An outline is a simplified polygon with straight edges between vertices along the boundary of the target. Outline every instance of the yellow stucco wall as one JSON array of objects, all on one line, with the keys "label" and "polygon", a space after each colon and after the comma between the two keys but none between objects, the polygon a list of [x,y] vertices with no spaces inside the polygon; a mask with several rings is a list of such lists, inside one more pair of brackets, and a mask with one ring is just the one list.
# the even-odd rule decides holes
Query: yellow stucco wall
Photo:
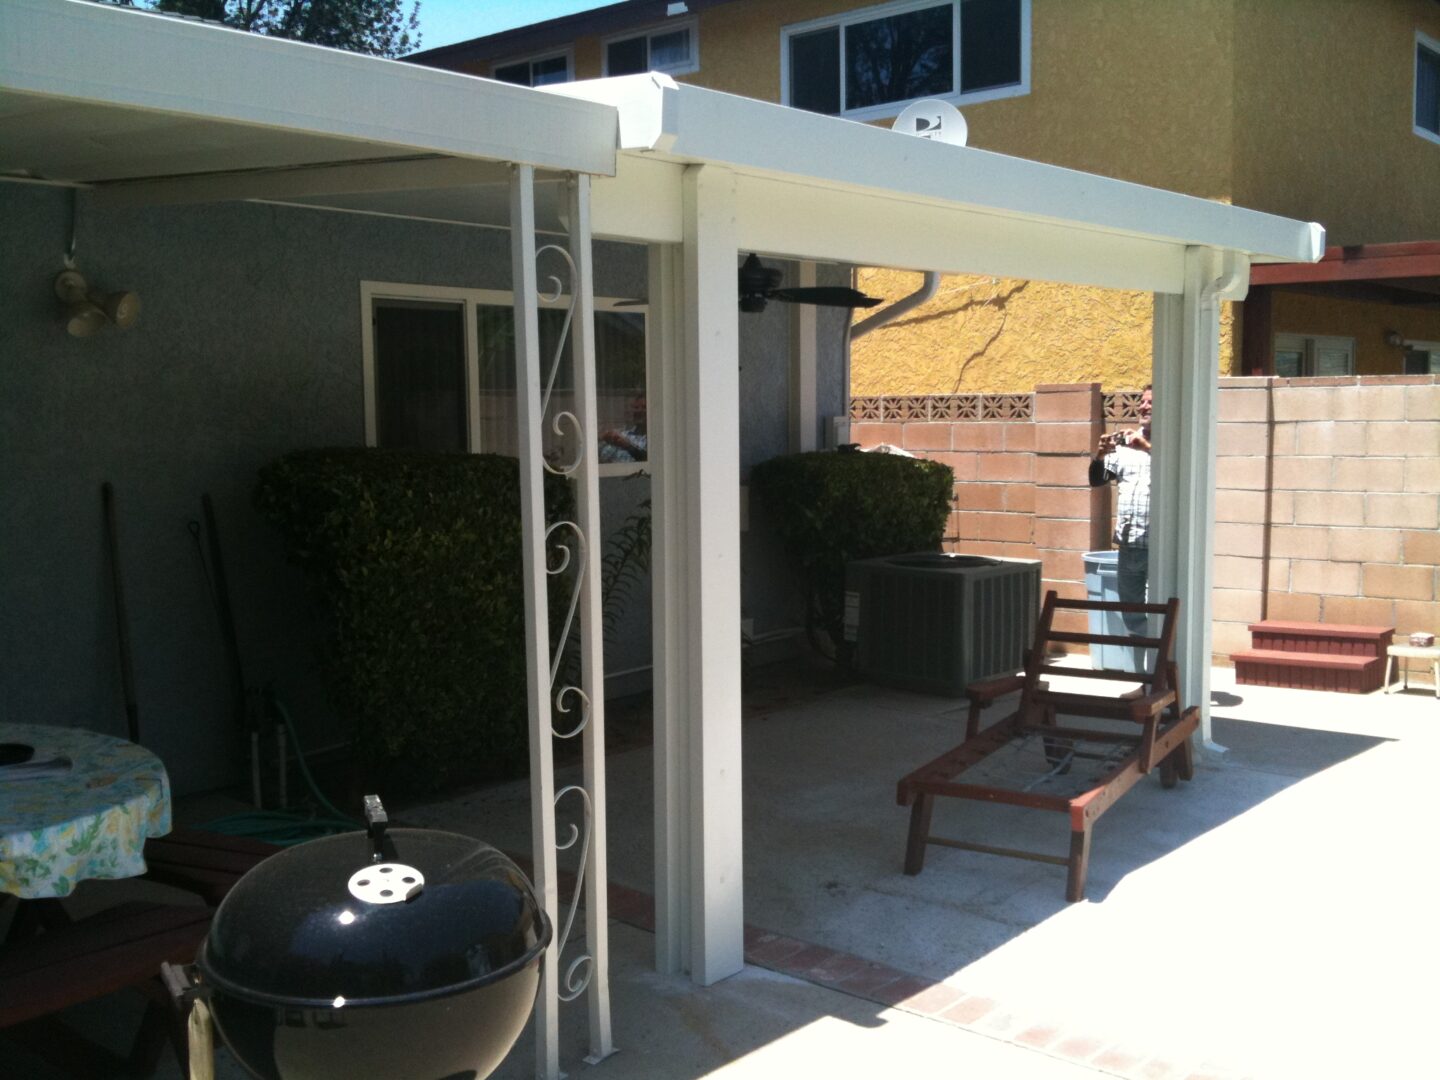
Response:
[{"label": "yellow stucco wall", "polygon": [[[1023,96],[962,106],[970,129],[971,146],[1211,197],[1228,194],[1232,119],[1230,66],[1233,0],[1032,0],[1031,92]],[[738,0],[698,13],[700,69],[678,80],[763,100],[779,100],[782,28],[866,6],[853,0]],[[600,38],[586,37],[573,43],[577,78],[601,76]]]},{"label": "yellow stucco wall", "polygon": [[[855,396],[1030,392],[1036,384],[1100,381],[1106,391],[1137,388],[1151,381],[1152,294],[1070,286],[1045,282],[973,276],[945,276],[934,299],[891,324],[880,327],[852,343],[851,391]],[[923,280],[919,273],[864,268],[857,272],[857,286],[869,294],[893,300],[914,292]],[[1221,374],[1231,373],[1233,327],[1232,304],[1222,308]]]},{"label": "yellow stucco wall", "polygon": [[1341,336],[1355,338],[1356,375],[1395,374],[1401,370],[1404,349],[1386,344],[1384,338],[1388,331],[1397,331],[1407,340],[1440,342],[1440,311],[1425,311],[1414,308],[1400,309],[1382,304],[1281,291],[1277,289],[1272,293],[1272,325],[1274,333],[1292,333],[1310,336]]},{"label": "yellow stucco wall", "polygon": [[[1411,133],[1414,32],[1420,29],[1440,39],[1440,4],[1427,0],[1032,0],[1030,93],[963,107],[972,146],[1325,223],[1332,244],[1440,238],[1440,147]],[[1040,382],[1101,381],[1108,390],[1135,387],[1150,379],[1151,296],[1052,284],[951,276],[932,303],[854,343],[851,391],[857,395],[1023,391]],[[854,0],[738,0],[698,13],[700,69],[680,80],[765,100],[779,97],[781,28],[864,6]],[[919,275],[887,270],[860,270],[859,285],[891,300],[913,291]],[[593,36],[573,43],[577,78],[601,76],[601,41]],[[1234,374],[1233,313],[1227,304],[1222,319],[1221,374]],[[1364,370],[1394,370],[1362,345],[1356,358]],[[1326,326],[1348,308],[1332,306]],[[1315,321],[1308,333],[1334,333]]]},{"label": "yellow stucco wall", "polygon": [[1307,0],[1303,5],[1278,0],[1236,0],[1234,201],[1238,204],[1326,225],[1329,245],[1440,239],[1440,146],[1413,133],[1415,31],[1419,30],[1440,41],[1440,5],[1431,0]]}]

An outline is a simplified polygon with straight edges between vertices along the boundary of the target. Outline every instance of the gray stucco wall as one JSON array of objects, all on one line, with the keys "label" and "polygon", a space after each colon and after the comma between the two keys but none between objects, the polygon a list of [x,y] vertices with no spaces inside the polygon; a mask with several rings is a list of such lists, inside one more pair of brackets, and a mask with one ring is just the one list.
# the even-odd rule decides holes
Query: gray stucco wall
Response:
[{"label": "gray stucco wall", "polygon": [[[75,725],[122,734],[125,729],[113,604],[104,551],[99,490],[105,479],[114,485],[142,735],[166,762],[176,792],[213,788],[242,776],[246,752],[234,727],[221,637],[188,523],[199,518],[202,492],[214,498],[247,682],[276,684],[307,747],[322,748],[344,740],[346,724],[332,714],[315,670],[312,630],[298,573],[283,562],[277,535],[250,508],[257,468],[298,447],[363,443],[360,281],[369,280],[505,289],[509,280],[508,236],[503,232],[246,203],[99,213],[81,202],[76,263],[94,287],[136,290],[144,303],[138,326],[78,340],[63,333],[52,288],[69,235],[69,195],[57,189],[0,182],[0,268],[8,287],[0,295],[0,474],[7,503],[0,545],[0,717]],[[788,343],[784,309],[779,305],[742,325],[742,467],[786,450]],[[778,572],[751,532],[745,540],[747,610],[765,630],[793,619],[770,575]],[[641,248],[601,244],[596,249],[597,294],[643,296],[644,254]],[[636,590],[606,657],[616,671],[649,663],[649,590]],[[844,373],[838,369],[839,314],[822,312],[822,414],[840,412]],[[611,530],[648,494],[648,480],[602,482],[603,522]]]}]

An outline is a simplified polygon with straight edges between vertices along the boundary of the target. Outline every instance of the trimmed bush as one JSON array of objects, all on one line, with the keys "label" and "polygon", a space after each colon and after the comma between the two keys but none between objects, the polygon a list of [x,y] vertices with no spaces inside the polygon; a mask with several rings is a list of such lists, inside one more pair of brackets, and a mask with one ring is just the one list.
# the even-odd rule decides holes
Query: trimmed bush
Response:
[{"label": "trimmed bush", "polygon": [[805,599],[807,630],[818,647],[817,634],[827,635],[836,660],[848,666],[850,655],[843,633],[845,570],[850,561],[910,552],[939,550],[953,494],[953,472],[946,464],[891,454],[852,452],[815,452],[774,458],[757,466],[751,473],[751,486],[781,544]]},{"label": "trimmed bush", "polygon": [[[390,778],[409,787],[435,788],[462,777],[524,775],[528,760],[524,610],[518,466],[516,459],[497,456],[346,448],[298,451],[261,470],[255,501],[259,511],[282,532],[288,559],[303,570],[324,630],[322,662],[331,696],[340,713],[352,722],[358,761],[371,776],[383,765]],[[547,477],[547,520],[569,517],[569,486]],[[562,591],[551,578],[552,609],[561,607]]]}]

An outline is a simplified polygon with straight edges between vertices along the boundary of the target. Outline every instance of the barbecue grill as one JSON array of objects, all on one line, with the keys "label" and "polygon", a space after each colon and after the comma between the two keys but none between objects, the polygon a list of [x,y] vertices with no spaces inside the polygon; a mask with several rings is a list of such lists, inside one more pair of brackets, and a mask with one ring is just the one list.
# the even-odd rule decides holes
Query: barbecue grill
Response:
[{"label": "barbecue grill", "polygon": [[489,844],[451,832],[389,828],[378,797],[366,797],[367,830],[314,840],[277,853],[247,872],[220,904],[191,977],[230,1050],[252,1074],[265,1080],[313,1080],[402,1077],[408,1080],[481,1080],[498,1066],[518,1038],[536,1001],[540,959],[551,939],[552,927],[521,870]]}]

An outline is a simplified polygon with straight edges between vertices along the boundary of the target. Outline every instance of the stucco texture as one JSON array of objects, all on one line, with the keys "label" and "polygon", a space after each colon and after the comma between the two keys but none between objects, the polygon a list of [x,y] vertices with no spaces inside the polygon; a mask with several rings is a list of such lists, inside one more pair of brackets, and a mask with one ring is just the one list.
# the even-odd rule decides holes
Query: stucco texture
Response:
[{"label": "stucco texture", "polygon": [[1440,41],[1440,6],[1432,0],[1309,0],[1303,7],[1304,23],[1297,26],[1297,4],[1263,0],[1236,0],[1236,12],[1234,201],[1241,205],[1325,224],[1330,245],[1399,242],[1440,238],[1440,146],[1413,132],[1415,37],[1417,29]]},{"label": "stucco texture", "polygon": [[[1108,390],[1135,389],[1151,381],[1153,299],[1151,294],[969,275],[943,277],[937,295],[927,304],[852,341],[852,393],[858,396],[1030,392],[1037,384],[1099,381]],[[916,291],[922,280],[921,274],[864,268],[856,274],[860,289],[891,301]],[[1232,356],[1233,322],[1231,304],[1222,309],[1222,371],[1228,372]],[[857,322],[869,313],[860,309]]]}]

